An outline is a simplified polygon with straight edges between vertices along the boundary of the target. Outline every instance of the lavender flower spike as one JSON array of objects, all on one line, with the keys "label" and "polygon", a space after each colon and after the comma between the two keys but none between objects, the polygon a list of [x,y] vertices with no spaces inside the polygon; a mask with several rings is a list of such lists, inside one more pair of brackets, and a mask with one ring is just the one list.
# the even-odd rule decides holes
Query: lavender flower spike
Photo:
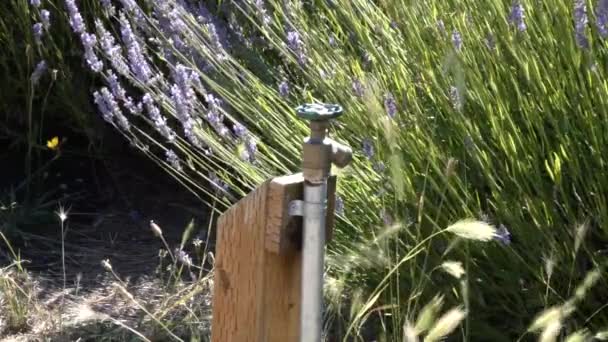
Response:
[{"label": "lavender flower spike", "polygon": [[515,1],[512,6],[508,20],[509,23],[513,25],[521,32],[526,31],[527,27],[525,23],[525,10],[523,6],[519,1]]},{"label": "lavender flower spike", "polygon": [[85,25],[82,17],[80,13],[78,8],[75,3],[75,0],[65,0],[66,5],[67,7],[70,20],[69,21],[72,28],[75,33],[81,34],[85,32]]},{"label": "lavender flower spike", "polygon": [[112,5],[111,0],[100,0],[100,2],[104,10],[104,15],[107,17],[113,16],[116,12],[116,8]]},{"label": "lavender flower spike", "polygon": [[372,141],[369,139],[364,139],[362,143],[362,150],[367,159],[371,159],[373,157],[374,153],[374,147]]},{"label": "lavender flower spike", "polygon": [[279,84],[278,88],[279,90],[279,94],[283,97],[287,97],[289,94],[289,85],[287,81],[285,80],[284,80]]},{"label": "lavender flower spike", "polygon": [[586,36],[585,33],[588,22],[587,12],[585,0],[574,0],[574,14],[575,32],[575,36],[576,42],[579,47],[583,49],[589,48],[589,41]]},{"label": "lavender flower spike", "polygon": [[352,83],[352,89],[354,94],[358,97],[362,97],[364,94],[364,86],[360,80],[358,79],[354,79]]},{"label": "lavender flower spike", "polygon": [[462,110],[463,105],[462,100],[462,98],[459,90],[457,87],[451,86],[450,89],[450,99],[454,108],[458,111]]},{"label": "lavender flower spike", "polygon": [[249,155],[248,161],[250,162],[254,162],[256,158],[257,147],[257,143],[255,139],[254,138],[250,136],[246,141],[245,145],[245,149],[246,149]]},{"label": "lavender flower spike", "polygon": [[105,56],[110,62],[113,68],[121,75],[126,76],[129,74],[129,68],[125,59],[122,53],[122,48],[116,44],[114,36],[107,30],[105,28],[100,20],[96,20],[95,23],[96,28],[100,41],[100,45],[103,52]]},{"label": "lavender flower spike", "polygon": [[33,85],[36,85],[42,76],[43,74],[47,69],[47,65],[46,61],[42,60],[36,66],[32,74],[31,75],[30,79]]},{"label": "lavender flower spike", "polygon": [[41,23],[35,23],[32,27],[32,28],[34,39],[37,44],[41,44],[42,34],[43,36],[43,24]]},{"label": "lavender flower spike", "polygon": [[41,5],[41,1],[39,0],[30,0],[30,5],[37,8]]},{"label": "lavender flower spike", "polygon": [[455,29],[452,33],[452,43],[456,51],[461,51],[463,43],[462,38],[460,32]]},{"label": "lavender flower spike", "polygon": [[140,45],[138,39],[135,35],[128,20],[122,12],[119,19],[122,39],[127,49],[128,58],[132,72],[133,72],[138,80],[145,83],[149,81],[152,75],[152,71],[144,55],[143,50]]},{"label": "lavender flower spike", "polygon": [[300,65],[304,65],[307,61],[307,57],[304,50],[303,42],[300,38],[300,36],[298,32],[294,30],[287,31],[287,47],[292,50],[296,57]]},{"label": "lavender flower spike", "polygon": [[255,0],[255,6],[257,10],[257,14],[258,16],[261,20],[264,26],[266,26],[270,23],[271,19],[266,10],[265,5],[263,0]]},{"label": "lavender flower spike", "polygon": [[502,224],[500,224],[498,228],[494,237],[495,239],[504,245],[509,245],[511,242],[511,234],[507,228]]},{"label": "lavender flower spike", "polygon": [[103,117],[105,121],[114,125],[114,119],[118,120],[118,124],[123,130],[127,131],[130,130],[130,125],[127,119],[123,114],[119,106],[111,92],[105,86],[99,91],[95,91],[93,95],[94,95],[94,100]]},{"label": "lavender flower spike", "polygon": [[168,150],[164,153],[168,163],[175,169],[180,172],[183,170],[179,157],[177,156],[173,150]]},{"label": "lavender flower spike", "polygon": [[393,95],[390,92],[385,95],[384,104],[384,106],[388,116],[393,119],[397,113],[397,106]]},{"label": "lavender flower spike", "polygon": [[97,42],[96,36],[94,34],[90,34],[86,32],[81,34],[81,40],[84,47],[85,53],[85,59],[88,65],[93,72],[100,72],[103,68],[103,62],[99,59],[95,53],[94,48]]},{"label": "lavender flower spike", "polygon": [[608,0],[599,0],[595,8],[596,20],[596,25],[598,29],[600,36],[604,39],[608,38]]},{"label": "lavender flower spike", "polygon": [[161,115],[160,111],[154,103],[150,94],[144,94],[142,101],[146,108],[148,114],[150,118],[153,122],[156,129],[167,141],[167,142],[171,143],[175,140],[176,136],[175,132],[167,125],[167,119]]},{"label": "lavender flower spike", "polygon": [[236,137],[240,139],[245,137],[247,132],[247,128],[238,122],[233,125],[233,131]]},{"label": "lavender flower spike", "polygon": [[446,30],[445,25],[443,21],[444,20],[438,19],[436,25],[437,23],[437,28],[442,35],[446,35]]},{"label": "lavender flower spike", "polygon": [[50,12],[47,10],[44,9],[40,11],[40,15],[41,21],[45,29],[48,30],[50,27]]}]

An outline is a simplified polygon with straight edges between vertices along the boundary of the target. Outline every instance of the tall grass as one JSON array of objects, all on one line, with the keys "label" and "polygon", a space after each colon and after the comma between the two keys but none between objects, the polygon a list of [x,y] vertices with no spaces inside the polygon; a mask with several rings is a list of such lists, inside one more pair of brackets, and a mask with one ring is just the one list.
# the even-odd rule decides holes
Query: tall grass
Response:
[{"label": "tall grass", "polygon": [[[84,43],[84,63],[104,84],[91,95],[105,120],[209,205],[218,202],[220,211],[268,177],[299,170],[299,149],[307,127],[295,117],[294,106],[306,101],[339,102],[348,112],[331,133],[356,148],[354,164],[341,172],[338,193],[344,206],[329,253],[328,291],[331,301],[326,315],[336,333],[362,339],[367,333],[393,341],[414,335],[410,325],[439,292],[452,309],[439,320],[465,340],[509,341],[520,337],[539,311],[570,299],[588,271],[606,263],[603,245],[608,208],[606,201],[607,62],[606,27],[608,12],[606,1],[404,1],[252,1],[238,2],[140,1],[105,1],[104,14],[81,23],[75,2],[66,1],[74,37]],[[594,330],[607,326],[601,304],[607,296],[602,272],[597,285],[565,320],[573,331],[583,327]],[[446,261],[460,262],[459,278],[443,271]],[[491,223],[493,240],[477,239]],[[431,338],[441,338],[443,332],[430,329]],[[558,327],[554,324],[544,336],[549,339]]]}]

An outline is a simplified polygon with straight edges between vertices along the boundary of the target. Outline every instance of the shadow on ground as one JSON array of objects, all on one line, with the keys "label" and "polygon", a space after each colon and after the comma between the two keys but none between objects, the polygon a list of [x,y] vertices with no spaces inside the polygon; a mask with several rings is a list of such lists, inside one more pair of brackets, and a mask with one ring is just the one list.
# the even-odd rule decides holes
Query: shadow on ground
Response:
[{"label": "shadow on ground", "polygon": [[[37,304],[43,308],[36,317],[32,317],[29,332],[2,337],[2,317],[0,317],[0,340],[37,341],[37,332],[46,336],[40,340],[67,341],[84,337],[80,340],[141,340],[134,331],[129,331],[129,325],[150,327],[146,333],[158,340],[169,335],[157,324],[145,324],[151,318],[142,309],[167,306],[167,300],[178,300],[167,293],[162,277],[170,263],[160,266],[159,250],[165,249],[162,241],[151,233],[149,222],[153,220],[162,228],[164,236],[171,250],[178,249],[185,229],[193,219],[194,228],[183,250],[194,256],[193,240],[209,241],[208,249],[213,247],[212,237],[208,234],[211,218],[200,201],[168,176],[153,163],[135,153],[118,150],[109,158],[92,160],[65,153],[40,175],[43,193],[48,194],[54,205],[47,220],[36,220],[22,224],[10,236],[11,245],[19,254],[29,274]],[[189,299],[201,301],[197,308],[205,312],[210,302],[209,280],[205,272],[184,272],[184,281],[171,289],[176,293],[192,293]],[[0,185],[0,190],[18,187],[19,173],[2,178],[10,183]],[[3,244],[0,250],[0,269],[14,260]],[[63,240],[60,220],[52,211],[59,210],[59,203],[67,210]],[[18,165],[22,156],[13,154],[0,156],[4,165]],[[123,283],[118,282],[102,265],[102,260],[109,260],[113,270]],[[62,327],[59,331],[44,324],[56,325],[58,318]],[[200,322],[200,330],[208,330],[208,323]],[[145,304],[144,308],[135,305],[138,299]],[[121,287],[127,290],[136,300],[132,300]],[[45,314],[53,316],[55,311],[58,317],[44,318]],[[171,315],[188,315],[186,311]]]}]

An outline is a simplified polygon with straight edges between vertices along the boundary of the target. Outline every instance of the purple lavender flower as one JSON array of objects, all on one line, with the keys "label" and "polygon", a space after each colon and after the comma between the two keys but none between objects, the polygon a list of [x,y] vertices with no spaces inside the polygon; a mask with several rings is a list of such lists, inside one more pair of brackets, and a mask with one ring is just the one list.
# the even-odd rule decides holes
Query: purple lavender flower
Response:
[{"label": "purple lavender flower", "polygon": [[40,16],[43,26],[47,31],[50,27],[50,13],[48,10],[44,9],[40,11]]},{"label": "purple lavender flower", "polygon": [[174,84],[171,88],[171,99],[175,107],[177,117],[183,124],[192,120],[191,115],[191,107],[190,98],[184,94],[178,85]]},{"label": "purple lavender flower", "polygon": [[262,0],[255,0],[255,6],[257,11],[256,15],[257,14],[258,18],[260,18],[264,26],[266,26],[270,23],[271,19],[266,10],[264,1]]},{"label": "purple lavender flower", "polygon": [[236,137],[240,139],[244,138],[246,136],[247,132],[247,128],[238,122],[233,125],[233,131]]},{"label": "purple lavender flower", "polygon": [[228,184],[227,184],[219,178],[215,172],[211,172],[209,175],[209,179],[210,183],[214,186],[214,190],[216,194],[216,195],[222,193],[227,193],[227,192],[229,188]]},{"label": "purple lavender flower", "polygon": [[515,1],[512,5],[508,20],[510,24],[515,26],[520,32],[524,32],[527,28],[525,21],[525,10],[523,6],[520,1]]},{"label": "purple lavender flower", "polygon": [[390,27],[395,30],[398,29],[398,24],[395,20],[391,20]]},{"label": "purple lavender flower", "polygon": [[209,123],[214,129],[221,137],[228,137],[230,130],[223,124],[224,118],[221,112],[221,100],[217,98],[212,94],[209,93],[204,96],[208,106],[208,110],[205,117]]},{"label": "purple lavender flower", "polygon": [[354,94],[358,97],[362,97],[364,94],[364,87],[362,83],[359,79],[354,79],[352,83],[352,89]]},{"label": "purple lavender flower", "polygon": [[100,0],[101,5],[105,8],[103,9],[109,9],[113,6],[111,2],[111,0]]},{"label": "purple lavender flower", "polygon": [[35,23],[32,27],[33,34],[35,42],[40,45],[43,34],[43,24],[41,23]]},{"label": "purple lavender flower", "polygon": [[246,161],[252,163],[256,160],[257,144],[255,140],[252,136],[247,136],[244,140],[244,146],[241,148],[240,153],[240,159],[244,161]]},{"label": "purple lavender flower", "polygon": [[121,3],[123,7],[124,11],[129,12],[130,16],[134,18],[134,21],[137,27],[142,27],[145,23],[145,17],[143,12],[141,9],[134,0],[119,0]]},{"label": "purple lavender flower", "polygon": [[36,85],[39,81],[42,76],[47,69],[47,64],[45,60],[41,60],[36,66],[32,74],[31,75],[30,79],[33,85]]},{"label": "purple lavender flower", "polygon": [[122,39],[127,49],[128,60],[129,60],[131,70],[139,81],[146,83],[149,81],[152,75],[152,71],[145,57],[142,49],[133,31],[129,22],[122,12],[119,19],[120,23],[120,28]]},{"label": "purple lavender flower", "polygon": [[107,19],[108,18],[112,16],[115,15],[116,11],[116,9],[114,5],[112,5],[111,0],[100,0],[101,4],[103,8],[104,15]]},{"label": "purple lavender flower", "polygon": [[195,131],[196,122],[191,115],[193,98],[193,92],[190,85],[190,78],[185,73],[185,68],[180,68],[179,64],[174,74],[174,77],[177,83],[171,86],[171,99],[176,111],[176,116],[182,125],[186,138],[196,147],[202,148],[202,144]]},{"label": "purple lavender flower", "polygon": [[205,95],[205,99],[209,107],[213,109],[218,109],[221,107],[222,103],[221,99],[218,98],[213,95],[214,94],[209,93]]},{"label": "purple lavender flower", "polygon": [[442,35],[446,35],[447,32],[443,20],[439,19],[438,21],[437,19],[437,28]]},{"label": "purple lavender flower", "polygon": [[463,43],[461,35],[458,30],[454,29],[452,33],[452,43],[456,51],[461,51]]},{"label": "purple lavender flower", "polygon": [[249,156],[248,160],[251,162],[255,161],[257,149],[257,144],[256,140],[252,137],[248,137],[248,138],[245,143],[245,148],[248,152]]},{"label": "purple lavender flower", "polygon": [[377,173],[383,173],[385,171],[386,167],[384,163],[380,161],[381,162],[374,163],[373,168]]},{"label": "purple lavender flower", "polygon": [[608,0],[599,0],[595,8],[596,20],[596,25],[598,29],[600,35],[603,39],[608,38]]},{"label": "purple lavender flower", "polygon": [[197,18],[198,21],[205,26],[207,30],[212,43],[218,50],[216,53],[219,53],[219,57],[222,59],[226,57],[225,49],[230,47],[230,42],[228,38],[228,30],[222,21],[218,20],[216,16],[201,2],[198,7],[198,11],[199,15]]},{"label": "purple lavender flower", "polygon": [[342,198],[338,195],[336,195],[335,198],[335,213],[338,215],[344,215],[344,202]]},{"label": "purple lavender flower", "polygon": [[96,36],[94,34],[90,34],[86,32],[81,34],[81,40],[84,47],[85,53],[85,59],[90,69],[94,72],[100,72],[103,68],[103,62],[99,59],[95,53],[94,48],[97,42]]},{"label": "purple lavender flower", "polygon": [[328,42],[331,47],[336,47],[337,45],[336,38],[335,40],[335,35],[333,34],[331,34],[328,39]]},{"label": "purple lavender flower", "polygon": [[105,121],[114,125],[114,119],[118,120],[118,124],[123,130],[127,131],[130,130],[130,125],[127,119],[123,114],[119,106],[114,97],[107,87],[103,87],[100,91],[95,91],[93,95],[94,95],[94,101],[98,107]]},{"label": "purple lavender flower", "polygon": [[397,107],[396,102],[393,95],[389,91],[384,97],[384,106],[387,114],[390,118],[394,118],[397,113]]},{"label": "purple lavender flower", "polygon": [[172,76],[175,82],[183,96],[187,98],[188,101],[191,101],[193,99],[194,95],[192,88],[193,77],[194,73],[188,70],[188,68],[181,64],[177,64],[172,74]]},{"label": "purple lavender flower", "polygon": [[588,23],[588,19],[586,5],[585,0],[574,0],[574,11],[575,33],[575,37],[577,44],[580,48],[585,49],[589,48],[589,41],[585,33],[586,28]]},{"label": "purple lavender flower", "polygon": [[227,44],[227,40],[223,39],[219,32],[218,32],[216,24],[210,22],[206,24],[206,26],[209,36],[211,42],[213,47],[213,50],[216,54],[219,60],[223,60],[227,59],[226,48]]},{"label": "purple lavender flower", "polygon": [[37,8],[41,5],[41,1],[39,0],[30,0],[30,5]]},{"label": "purple lavender flower", "polygon": [[75,3],[75,0],[65,0],[66,6],[67,7],[70,20],[69,21],[73,31],[76,33],[81,34],[85,32],[85,27],[83,19],[80,13],[78,8]]},{"label": "purple lavender flower", "polygon": [[111,91],[115,98],[123,102],[124,107],[133,115],[139,115],[143,110],[141,103],[137,105],[134,103],[132,98],[126,95],[126,91],[125,90],[120,83],[117,76],[111,71],[113,70],[108,70],[108,75],[106,78]]},{"label": "purple lavender flower", "polygon": [[509,245],[511,242],[511,234],[504,224],[500,224],[498,228],[494,237],[494,239],[498,241],[504,245]]},{"label": "purple lavender flower", "polygon": [[178,64],[173,72],[173,76],[175,83],[171,88],[172,99],[176,108],[178,119],[183,122],[191,119],[191,108],[194,97],[194,93],[191,86],[191,79],[190,74],[185,66]]},{"label": "purple lavender flower", "polygon": [[300,38],[300,36],[298,32],[294,30],[287,31],[287,47],[293,51],[297,58],[299,64],[302,65],[306,64],[307,58],[304,50],[304,46],[303,42]]},{"label": "purple lavender flower", "polygon": [[454,109],[458,110],[459,112],[462,108],[463,104],[462,102],[462,98],[459,90],[457,87],[451,86],[450,89],[450,96],[449,94]]},{"label": "purple lavender flower", "polygon": [[122,48],[116,44],[114,36],[107,30],[105,28],[100,20],[96,20],[95,23],[97,32],[100,38],[100,44],[101,48],[104,53],[105,57],[109,60],[113,68],[121,75],[126,76],[129,74],[129,68],[125,59],[122,53]]},{"label": "purple lavender flower", "polygon": [[110,70],[108,73],[107,81],[111,91],[115,98],[119,100],[124,101],[126,98],[126,92],[125,90],[120,83],[117,76]]},{"label": "purple lavender flower", "polygon": [[374,153],[374,148],[373,144],[371,140],[366,138],[366,139],[363,140],[362,145],[362,150],[367,159],[371,159],[373,157]]},{"label": "purple lavender flower", "polygon": [[289,48],[295,51],[298,50],[301,43],[300,36],[298,32],[294,30],[287,32],[287,44]]},{"label": "purple lavender flower", "polygon": [[289,85],[287,81],[285,80],[284,80],[279,84],[278,88],[279,90],[279,94],[283,97],[287,97],[289,94]]},{"label": "purple lavender flower", "polygon": [[165,156],[167,161],[173,168],[179,172],[182,172],[183,170],[180,159],[179,158],[176,153],[172,150],[169,149],[165,151]]},{"label": "purple lavender flower", "polygon": [[181,39],[179,35],[180,30],[185,30],[186,26],[184,22],[178,13],[177,8],[172,8],[167,0],[163,0],[161,1],[153,1],[153,13],[155,18],[158,22],[158,25],[162,32],[173,40],[179,40],[181,41],[174,45],[182,45]]},{"label": "purple lavender flower", "polygon": [[142,101],[146,108],[148,115],[153,122],[156,129],[167,141],[169,144],[175,141],[176,135],[174,131],[167,125],[167,119],[161,115],[160,111],[149,94],[145,94],[142,99]]},{"label": "purple lavender flower", "polygon": [[244,148],[243,147],[240,151],[240,153],[239,158],[244,161],[249,161],[251,157],[248,150]]}]

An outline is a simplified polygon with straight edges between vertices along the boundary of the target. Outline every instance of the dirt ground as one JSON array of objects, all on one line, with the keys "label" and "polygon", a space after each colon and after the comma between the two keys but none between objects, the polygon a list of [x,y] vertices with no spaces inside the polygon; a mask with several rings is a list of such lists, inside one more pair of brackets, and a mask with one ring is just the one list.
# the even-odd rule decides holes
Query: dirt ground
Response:
[{"label": "dirt ground", "polygon": [[[64,227],[65,269],[67,284],[63,285],[62,246],[60,219],[55,215],[48,216],[49,210],[60,210],[57,206],[44,209],[47,214],[40,219],[22,222],[19,233],[10,235],[11,245],[18,250],[31,277],[31,281],[36,284],[37,301],[51,307],[55,301],[68,299],[78,312],[66,315],[72,318],[80,315],[106,314],[111,315],[117,313],[116,301],[103,300],[114,291],[111,284],[114,280],[102,266],[102,260],[109,260],[114,271],[143,297],[158,296],[158,282],[159,251],[164,248],[161,240],[152,234],[149,223],[152,219],[162,228],[164,237],[172,249],[179,247],[185,227],[193,219],[195,224],[190,241],[196,238],[205,241],[213,238],[207,234],[211,218],[201,202],[168,176],[156,165],[126,147],[113,152],[109,158],[93,158],[65,153],[41,174],[43,184],[36,190],[48,197],[50,203],[60,203],[68,212]],[[22,168],[22,156],[14,153],[1,154],[0,165],[10,165],[0,183],[0,192],[15,188],[23,177],[17,170]],[[31,333],[2,337],[0,332],[0,340],[28,341],[38,340]],[[6,266],[11,258],[3,243],[0,249],[0,268]],[[126,305],[119,314],[134,315],[126,312],[133,309]],[[192,243],[188,243],[184,249],[192,253]],[[205,293],[206,300],[211,295]]]}]

